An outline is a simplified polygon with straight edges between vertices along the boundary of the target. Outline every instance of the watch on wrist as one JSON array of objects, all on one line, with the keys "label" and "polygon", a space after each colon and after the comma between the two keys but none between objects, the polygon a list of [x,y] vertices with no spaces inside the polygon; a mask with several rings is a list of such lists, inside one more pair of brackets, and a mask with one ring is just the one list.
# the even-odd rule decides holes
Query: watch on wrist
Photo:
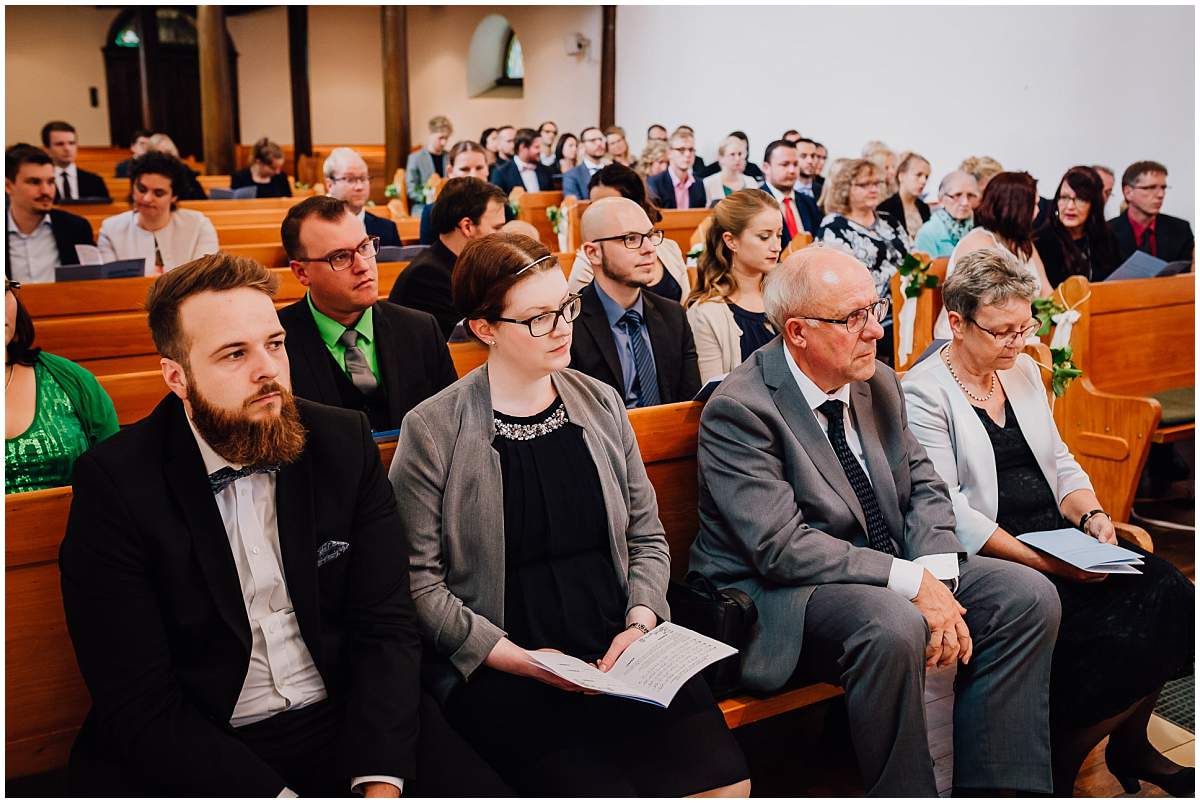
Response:
[{"label": "watch on wrist", "polygon": [[650,631],[645,625],[639,622],[633,622],[627,625],[626,629],[635,629],[640,630],[643,635],[648,635]]},{"label": "watch on wrist", "polygon": [[1081,517],[1079,525],[1079,529],[1087,534],[1087,525],[1094,516],[1101,514],[1111,519],[1108,513],[1102,509],[1097,508],[1088,512]]}]

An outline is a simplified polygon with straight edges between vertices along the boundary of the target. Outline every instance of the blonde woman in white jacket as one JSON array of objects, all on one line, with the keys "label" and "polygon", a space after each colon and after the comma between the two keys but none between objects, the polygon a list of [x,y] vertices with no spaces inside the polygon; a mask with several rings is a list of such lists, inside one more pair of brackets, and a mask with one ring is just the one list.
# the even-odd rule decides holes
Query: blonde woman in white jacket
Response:
[{"label": "blonde woman in white jacket", "polygon": [[782,218],[778,204],[771,195],[759,189],[746,189],[732,193],[716,205],[699,264],[697,284],[686,301],[688,319],[694,335],[702,383],[729,372],[760,347],[771,341],[776,335],[766,318],[762,295],[762,284],[768,272],[777,264],[782,246]]}]

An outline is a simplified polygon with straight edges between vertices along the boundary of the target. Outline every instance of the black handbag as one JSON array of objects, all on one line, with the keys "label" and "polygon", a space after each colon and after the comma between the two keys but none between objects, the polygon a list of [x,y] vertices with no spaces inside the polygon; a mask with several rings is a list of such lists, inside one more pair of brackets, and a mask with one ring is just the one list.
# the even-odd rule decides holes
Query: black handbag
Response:
[{"label": "black handbag", "polygon": [[702,673],[716,698],[727,697],[740,687],[740,673],[741,653],[748,641],[758,617],[756,606],[748,594],[737,588],[718,589],[711,580],[698,572],[693,571],[688,574],[684,582],[673,580],[669,584],[667,596],[673,622],[739,649],[739,653],[707,667]]}]

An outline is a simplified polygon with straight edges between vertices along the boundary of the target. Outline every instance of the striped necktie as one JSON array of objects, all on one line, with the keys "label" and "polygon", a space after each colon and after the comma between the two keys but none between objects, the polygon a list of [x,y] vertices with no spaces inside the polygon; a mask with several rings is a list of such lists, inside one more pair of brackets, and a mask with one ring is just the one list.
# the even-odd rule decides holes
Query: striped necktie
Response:
[{"label": "striped necktie", "polygon": [[848,444],[844,427],[844,403],[835,399],[829,399],[816,408],[827,418],[829,440],[863,510],[867,526],[867,535],[870,548],[895,556],[896,552],[869,479]]},{"label": "striped necktie", "polygon": [[643,322],[642,316],[635,309],[630,309],[618,320],[618,324],[630,338],[635,368],[634,391],[638,401],[637,407],[655,406],[661,403],[657,380],[657,374],[653,356],[641,333]]}]

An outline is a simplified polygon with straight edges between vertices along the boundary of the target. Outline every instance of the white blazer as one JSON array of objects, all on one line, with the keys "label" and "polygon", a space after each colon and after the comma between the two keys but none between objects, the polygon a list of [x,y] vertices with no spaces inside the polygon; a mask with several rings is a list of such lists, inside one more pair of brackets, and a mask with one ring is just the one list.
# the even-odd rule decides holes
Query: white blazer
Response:
[{"label": "white blazer", "polygon": [[176,209],[171,214],[171,220],[164,228],[152,233],[138,226],[136,212],[132,210],[107,218],[102,222],[97,245],[105,262],[143,257],[146,261],[145,276],[155,275],[155,244],[157,240],[165,272],[199,257],[217,252],[219,248],[217,235],[211,221],[201,212],[185,209]]},{"label": "white blazer", "polygon": [[[941,478],[948,484],[956,520],[956,535],[969,554],[976,554],[997,528],[998,484],[994,453],[988,433],[971,404],[948,371],[939,349],[905,374],[902,381],[910,430],[927,452]],[[1036,362],[1022,353],[1012,368],[996,372],[999,380],[1041,470],[1059,503],[1070,493],[1080,489],[1093,489],[1089,479],[1060,437],[1049,406]]]},{"label": "white blazer", "polygon": [[[686,300],[691,290],[690,279],[681,249],[675,241],[669,238],[665,238],[656,248],[656,253],[659,260],[682,289],[681,303]],[[569,293],[577,293],[593,281],[592,268],[580,246],[568,278]]]},{"label": "white blazer", "polygon": [[[706,207],[711,207],[714,203],[726,198],[725,194],[719,171],[704,178],[702,183],[706,193]],[[760,184],[757,180],[743,173],[740,177],[744,189],[758,188]]]}]

